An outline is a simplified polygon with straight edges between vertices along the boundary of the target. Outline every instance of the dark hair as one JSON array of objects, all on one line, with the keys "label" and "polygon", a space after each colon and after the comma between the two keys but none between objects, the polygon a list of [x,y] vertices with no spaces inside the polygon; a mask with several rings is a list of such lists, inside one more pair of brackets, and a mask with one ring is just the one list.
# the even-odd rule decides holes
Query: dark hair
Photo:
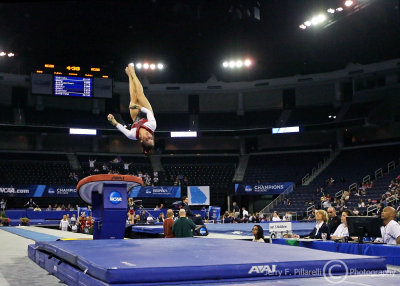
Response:
[{"label": "dark hair", "polygon": [[254,225],[253,228],[257,226],[257,230],[258,229],[256,236],[255,234],[255,239],[257,240],[261,238],[264,239],[264,233],[263,228],[259,225]]},{"label": "dark hair", "polygon": [[148,156],[152,155],[154,146],[155,145],[145,144],[143,141],[142,146],[143,152],[146,157],[150,157]]},{"label": "dark hair", "polygon": [[341,213],[345,213],[349,216],[354,216],[354,213],[350,210],[347,209],[345,210]]},{"label": "dark hair", "polygon": [[183,196],[182,199],[183,202],[186,198],[189,198],[187,196]]}]

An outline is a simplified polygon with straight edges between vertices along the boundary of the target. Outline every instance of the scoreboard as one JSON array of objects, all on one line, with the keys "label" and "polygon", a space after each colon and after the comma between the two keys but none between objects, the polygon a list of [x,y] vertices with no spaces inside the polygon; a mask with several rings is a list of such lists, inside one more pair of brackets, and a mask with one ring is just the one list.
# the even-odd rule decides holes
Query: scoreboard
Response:
[{"label": "scoreboard", "polygon": [[93,97],[93,79],[91,78],[74,77],[66,76],[59,76],[55,75],[53,81],[54,91],[54,95],[67,96]]}]

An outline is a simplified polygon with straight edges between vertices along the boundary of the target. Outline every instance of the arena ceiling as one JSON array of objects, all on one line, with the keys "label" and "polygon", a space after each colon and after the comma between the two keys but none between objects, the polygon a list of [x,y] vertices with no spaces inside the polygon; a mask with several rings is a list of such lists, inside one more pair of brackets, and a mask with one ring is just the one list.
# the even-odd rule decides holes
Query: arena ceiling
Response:
[{"label": "arena ceiling", "polygon": [[[365,3],[371,1],[369,5],[353,13],[346,14],[330,25],[314,29],[302,30],[298,26],[314,13],[325,10],[329,7],[341,5],[345,1],[333,0],[217,0],[143,0],[139,1],[36,1],[32,2],[10,1],[0,3],[0,49],[12,51],[17,55],[12,59],[0,59],[0,72],[29,73],[44,63],[67,64],[85,66],[100,66],[117,80],[124,80],[123,68],[127,63],[140,59],[152,59],[165,62],[165,71],[148,75],[150,82],[204,82],[212,75],[223,81],[250,80],[321,72],[344,68],[349,62],[365,64],[395,58],[400,55],[399,0],[358,0]],[[250,56],[256,61],[251,71],[229,72],[220,68],[224,58]]]}]

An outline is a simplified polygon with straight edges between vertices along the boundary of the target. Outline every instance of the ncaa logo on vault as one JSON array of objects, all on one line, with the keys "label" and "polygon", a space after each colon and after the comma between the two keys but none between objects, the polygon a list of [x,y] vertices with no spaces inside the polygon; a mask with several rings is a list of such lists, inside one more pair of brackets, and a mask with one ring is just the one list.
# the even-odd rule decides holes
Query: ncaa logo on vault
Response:
[{"label": "ncaa logo on vault", "polygon": [[109,197],[109,201],[113,204],[118,204],[122,202],[122,197],[120,193],[116,191],[114,191],[110,193]]},{"label": "ncaa logo on vault", "polygon": [[244,190],[247,192],[251,192],[252,191],[252,187],[250,185],[246,185]]}]

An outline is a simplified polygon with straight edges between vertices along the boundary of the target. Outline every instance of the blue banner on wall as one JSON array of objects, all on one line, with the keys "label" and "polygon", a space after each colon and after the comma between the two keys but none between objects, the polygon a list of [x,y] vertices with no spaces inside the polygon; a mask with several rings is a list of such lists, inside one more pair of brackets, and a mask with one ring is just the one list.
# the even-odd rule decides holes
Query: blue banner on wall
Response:
[{"label": "blue banner on wall", "polygon": [[129,197],[135,197],[142,198],[146,197],[159,198],[180,198],[181,196],[181,187],[179,186],[147,186],[145,187],[139,186],[133,188],[130,192]]},{"label": "blue banner on wall", "polygon": [[209,206],[209,219],[212,220],[219,220],[220,216],[220,212],[221,208],[219,207],[213,206]]},{"label": "blue banner on wall", "polygon": [[43,185],[27,185],[23,186],[0,186],[0,197],[78,197],[77,192],[75,186],[65,186]]},{"label": "blue banner on wall", "polygon": [[290,193],[293,189],[293,183],[291,182],[284,182],[280,183],[273,183],[251,184],[235,184],[235,193],[238,195],[270,195],[286,193]]}]

